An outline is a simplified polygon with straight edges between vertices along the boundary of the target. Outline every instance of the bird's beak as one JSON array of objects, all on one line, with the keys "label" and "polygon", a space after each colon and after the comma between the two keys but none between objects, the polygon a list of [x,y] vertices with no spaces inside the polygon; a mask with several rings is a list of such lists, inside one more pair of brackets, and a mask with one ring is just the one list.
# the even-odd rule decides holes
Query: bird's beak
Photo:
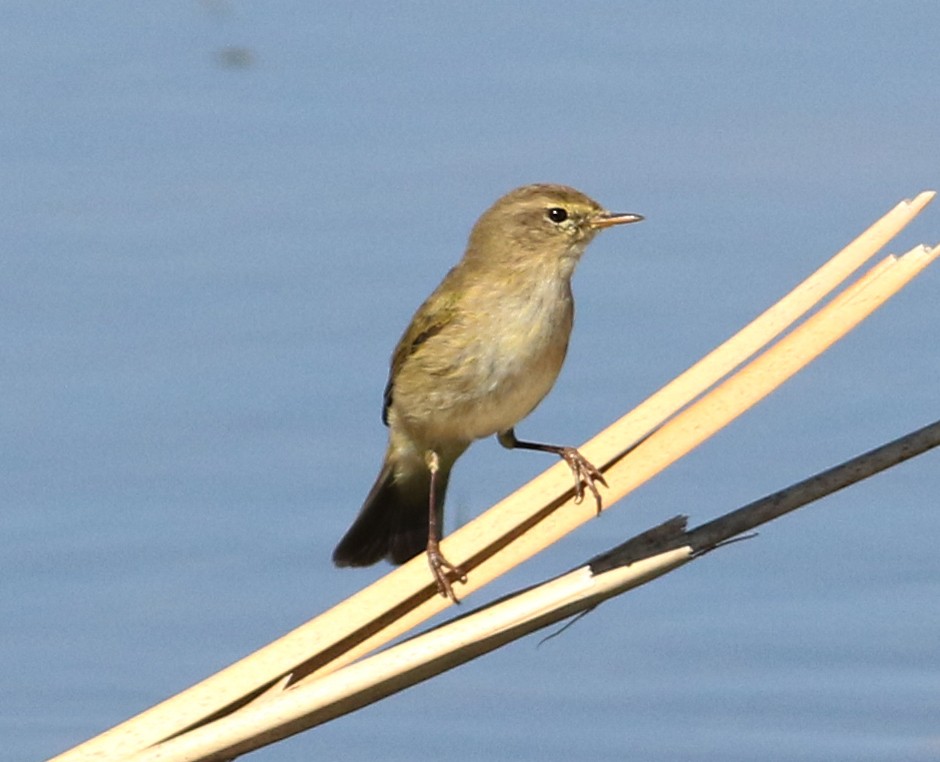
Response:
[{"label": "bird's beak", "polygon": [[596,229],[601,229],[616,225],[638,222],[644,219],[643,215],[628,213],[613,213],[605,211],[592,218],[589,223],[591,228]]}]

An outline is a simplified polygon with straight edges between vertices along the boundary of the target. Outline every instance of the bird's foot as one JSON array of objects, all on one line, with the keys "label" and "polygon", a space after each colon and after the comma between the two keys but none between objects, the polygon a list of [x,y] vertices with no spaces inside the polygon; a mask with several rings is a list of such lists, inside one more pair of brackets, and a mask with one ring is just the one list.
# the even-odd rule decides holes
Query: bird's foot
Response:
[{"label": "bird's foot", "polygon": [[461,568],[448,561],[441,553],[437,542],[429,542],[427,549],[427,558],[440,595],[449,599],[455,603],[460,603],[452,588],[452,580],[467,584],[467,575]]},{"label": "bird's foot", "polygon": [[574,447],[561,447],[558,453],[570,467],[575,481],[575,502],[580,503],[584,496],[584,486],[586,485],[595,498],[598,515],[602,510],[602,499],[597,486],[598,482],[604,486],[608,486],[601,472]]}]

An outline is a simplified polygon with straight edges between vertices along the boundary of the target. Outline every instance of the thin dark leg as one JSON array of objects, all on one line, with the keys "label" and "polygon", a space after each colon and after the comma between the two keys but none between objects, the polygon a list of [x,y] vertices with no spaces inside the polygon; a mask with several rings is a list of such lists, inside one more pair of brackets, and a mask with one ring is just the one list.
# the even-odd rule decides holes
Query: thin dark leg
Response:
[{"label": "thin dark leg", "polygon": [[453,590],[449,574],[462,583],[467,583],[467,576],[461,569],[448,561],[442,554],[439,546],[441,531],[438,522],[438,513],[436,503],[436,484],[439,467],[439,457],[434,451],[427,451],[426,460],[430,475],[429,516],[429,527],[427,547],[427,558],[439,592],[443,596],[449,598],[455,603],[459,602]]},{"label": "thin dark leg", "polygon": [[582,502],[585,484],[595,498],[598,514],[602,509],[602,499],[596,485],[597,481],[604,486],[608,486],[601,472],[574,447],[560,446],[518,440],[512,428],[498,434],[498,442],[508,449],[525,449],[546,452],[555,454],[562,458],[569,466],[573,474],[575,485],[575,502]]}]

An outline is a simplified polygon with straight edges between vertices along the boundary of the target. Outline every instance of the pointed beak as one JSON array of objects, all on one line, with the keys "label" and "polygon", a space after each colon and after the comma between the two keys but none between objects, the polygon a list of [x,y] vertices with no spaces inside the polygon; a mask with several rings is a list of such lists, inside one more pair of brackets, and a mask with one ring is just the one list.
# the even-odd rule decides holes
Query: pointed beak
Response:
[{"label": "pointed beak", "polygon": [[619,213],[603,212],[590,220],[590,227],[594,229],[602,229],[616,225],[627,224],[641,221],[645,218],[642,215],[629,213]]}]

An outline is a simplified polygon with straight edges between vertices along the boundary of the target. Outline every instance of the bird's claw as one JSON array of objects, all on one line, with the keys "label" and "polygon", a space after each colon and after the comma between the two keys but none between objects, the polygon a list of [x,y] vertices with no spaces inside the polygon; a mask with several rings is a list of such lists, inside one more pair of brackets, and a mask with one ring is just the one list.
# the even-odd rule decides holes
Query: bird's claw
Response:
[{"label": "bird's claw", "polygon": [[608,485],[602,473],[574,447],[563,447],[559,454],[570,467],[574,477],[575,485],[575,503],[581,503],[584,497],[584,486],[586,485],[595,498],[598,515],[603,509],[602,499],[596,484],[598,482],[607,488]]},{"label": "bird's claw", "polygon": [[427,550],[428,562],[435,580],[439,594],[455,603],[460,603],[453,590],[451,577],[463,584],[467,584],[467,575],[461,568],[453,564],[446,559],[437,547],[429,546]]}]

